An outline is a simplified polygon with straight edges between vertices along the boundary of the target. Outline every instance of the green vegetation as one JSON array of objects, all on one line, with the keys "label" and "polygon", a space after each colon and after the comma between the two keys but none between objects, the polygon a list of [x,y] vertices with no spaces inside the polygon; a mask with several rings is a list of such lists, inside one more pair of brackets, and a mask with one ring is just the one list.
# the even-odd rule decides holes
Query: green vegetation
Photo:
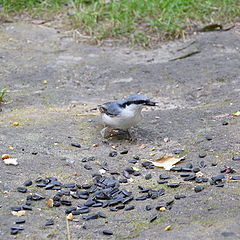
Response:
[{"label": "green vegetation", "polygon": [[[27,11],[33,15],[37,15],[41,12],[48,12],[51,10],[56,10],[68,19],[69,24],[71,28],[78,28],[85,34],[92,36],[93,39],[98,40],[109,38],[116,38],[127,39],[134,43],[144,45],[148,45],[153,41],[163,40],[176,38],[184,36],[188,32],[194,31],[194,26],[199,26],[200,24],[221,23],[229,23],[237,21],[240,15],[240,8],[237,0],[43,0],[0,0],[0,3],[5,11],[5,13],[15,13],[18,11]],[[68,15],[63,13],[68,12]]]},{"label": "green vegetation", "polygon": [[2,88],[0,92],[0,103],[4,102],[4,98],[6,94],[7,90],[6,88]]}]

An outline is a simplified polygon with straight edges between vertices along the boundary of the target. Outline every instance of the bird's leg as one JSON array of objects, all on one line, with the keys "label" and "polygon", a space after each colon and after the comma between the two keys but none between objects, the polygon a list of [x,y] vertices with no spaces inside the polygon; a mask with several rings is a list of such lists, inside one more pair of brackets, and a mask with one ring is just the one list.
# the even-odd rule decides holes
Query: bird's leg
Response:
[{"label": "bird's leg", "polygon": [[109,138],[112,134],[112,129],[111,129],[108,127],[104,127],[100,132],[102,137],[105,138]]}]

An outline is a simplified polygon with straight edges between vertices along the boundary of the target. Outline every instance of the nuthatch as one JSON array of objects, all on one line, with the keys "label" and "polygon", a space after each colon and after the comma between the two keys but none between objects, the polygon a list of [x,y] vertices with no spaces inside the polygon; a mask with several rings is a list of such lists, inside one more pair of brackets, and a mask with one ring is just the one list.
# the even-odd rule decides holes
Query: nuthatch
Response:
[{"label": "nuthatch", "polygon": [[102,121],[108,126],[109,126],[114,129],[129,131],[127,130],[142,120],[142,112],[141,112],[144,106],[155,106],[156,102],[151,101],[151,100],[142,94],[134,94],[125,99],[119,100],[114,101],[105,103],[99,107],[101,114]]}]

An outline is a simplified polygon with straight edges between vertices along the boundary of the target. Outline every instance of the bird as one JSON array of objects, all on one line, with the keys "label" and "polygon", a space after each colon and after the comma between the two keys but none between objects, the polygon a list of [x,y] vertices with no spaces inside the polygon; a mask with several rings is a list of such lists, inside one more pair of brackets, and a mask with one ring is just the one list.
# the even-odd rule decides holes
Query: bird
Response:
[{"label": "bird", "polygon": [[130,134],[128,130],[132,127],[138,124],[142,119],[142,111],[143,107],[148,106],[156,106],[156,102],[151,101],[149,98],[142,94],[134,94],[124,99],[118,100],[117,100],[110,102],[105,103],[99,106],[99,110],[101,115],[101,118],[103,122],[107,127],[102,130],[101,133],[104,138],[107,128],[109,127],[113,129],[126,131],[130,136]]}]

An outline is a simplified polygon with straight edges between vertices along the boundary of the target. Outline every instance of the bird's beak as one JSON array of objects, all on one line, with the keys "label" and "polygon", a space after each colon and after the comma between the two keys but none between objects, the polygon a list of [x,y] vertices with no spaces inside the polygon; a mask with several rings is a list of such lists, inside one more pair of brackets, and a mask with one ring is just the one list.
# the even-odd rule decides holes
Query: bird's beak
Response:
[{"label": "bird's beak", "polygon": [[144,104],[147,106],[156,106],[157,102],[149,101],[148,101]]}]

